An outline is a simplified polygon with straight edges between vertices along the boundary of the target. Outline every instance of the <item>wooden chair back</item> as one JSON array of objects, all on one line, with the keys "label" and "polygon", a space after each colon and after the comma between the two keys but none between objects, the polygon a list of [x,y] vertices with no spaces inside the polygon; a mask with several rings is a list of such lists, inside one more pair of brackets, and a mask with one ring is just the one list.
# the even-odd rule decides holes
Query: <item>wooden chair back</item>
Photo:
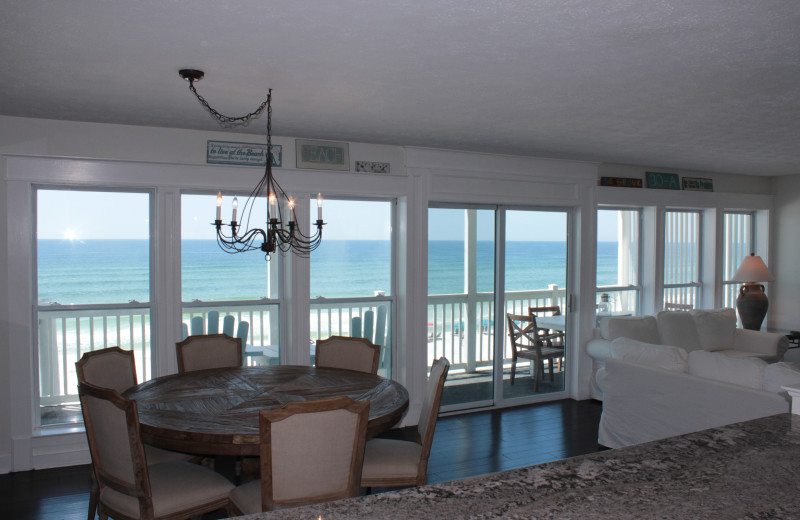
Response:
[{"label": "wooden chair back", "polygon": [[442,357],[432,362],[429,378],[427,382],[426,391],[420,414],[417,430],[422,450],[418,472],[418,479],[422,479],[421,483],[424,483],[427,475],[427,467],[432,445],[444,387],[450,366],[449,359]]},{"label": "wooden chair back", "polygon": [[377,374],[380,354],[380,346],[374,344],[365,338],[337,336],[332,336],[327,339],[316,341],[316,366],[321,367],[349,369],[368,373]]},{"label": "wooden chair back", "polygon": [[561,314],[560,306],[534,306],[528,307],[528,313],[538,316],[541,315],[558,316],[562,315]]},{"label": "wooden chair back", "polygon": [[137,384],[137,378],[134,354],[131,350],[124,350],[117,346],[87,352],[75,363],[78,382],[86,382],[100,387],[109,388],[121,393]]},{"label": "wooden chair back", "polygon": [[512,346],[514,357],[521,351],[534,349],[535,350],[540,350],[541,346],[538,335],[539,330],[536,324],[536,316],[532,314],[526,315],[516,315],[508,312],[507,317],[509,338]]},{"label": "wooden chair back", "polygon": [[369,410],[369,401],[355,401],[347,396],[316,401],[292,402],[277,410],[260,411],[261,450],[260,454],[262,511],[358,496],[363,461]]},{"label": "wooden chair back", "polygon": [[213,334],[190,336],[176,344],[176,350],[179,373],[182,373],[213,368],[240,367],[243,363],[243,348],[241,338],[233,338],[225,334]]},{"label": "wooden chair back", "polygon": [[136,402],[122,397],[115,390],[81,382],[79,386],[79,393],[86,432],[95,473],[100,486],[106,486],[118,492],[139,499],[140,518],[154,518],[153,508],[152,495],[144,450],[139,431],[138,412]]}]

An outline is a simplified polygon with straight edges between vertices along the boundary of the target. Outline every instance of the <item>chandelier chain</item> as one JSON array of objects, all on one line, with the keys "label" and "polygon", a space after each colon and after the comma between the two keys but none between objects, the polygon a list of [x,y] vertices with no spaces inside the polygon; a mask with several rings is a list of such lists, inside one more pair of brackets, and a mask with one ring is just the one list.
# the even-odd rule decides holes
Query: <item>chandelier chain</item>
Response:
[{"label": "chandelier chain", "polygon": [[229,126],[234,125],[248,126],[251,120],[258,117],[270,104],[271,89],[269,89],[267,99],[254,111],[242,116],[227,116],[217,111],[207,102],[203,96],[199,94],[194,86],[194,80],[189,78],[189,88],[199,101],[211,114],[220,124]]}]

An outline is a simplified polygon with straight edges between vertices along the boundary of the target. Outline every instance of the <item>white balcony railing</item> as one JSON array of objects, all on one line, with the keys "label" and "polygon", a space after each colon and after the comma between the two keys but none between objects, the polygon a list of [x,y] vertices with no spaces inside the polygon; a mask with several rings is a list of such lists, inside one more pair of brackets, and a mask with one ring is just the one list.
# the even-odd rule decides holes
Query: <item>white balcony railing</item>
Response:
[{"label": "white balcony railing", "polygon": [[[77,402],[77,380],[75,364],[85,352],[116,346],[135,351],[138,381],[145,381],[152,376],[152,349],[149,305],[141,304],[123,308],[114,305],[43,309],[38,312],[39,334],[40,406],[55,406]],[[454,370],[472,371],[492,365],[495,324],[500,323],[500,331],[505,332],[505,312],[526,313],[529,306],[558,305],[565,309],[566,291],[554,285],[548,289],[536,291],[519,291],[506,293],[506,307],[499,323],[495,318],[492,293],[438,295],[429,297],[428,312],[428,359],[444,356],[451,360]],[[309,347],[313,357],[315,340],[333,335],[361,335],[383,346],[380,371],[384,375],[391,375],[392,345],[392,299],[376,297],[360,300],[347,299],[312,301],[310,319],[312,343]],[[193,302],[184,304],[182,321],[191,331],[191,318],[201,315],[206,323],[210,311],[218,311],[220,322],[227,315],[233,315],[237,323],[247,321],[250,325],[247,343],[249,347],[273,353],[274,359],[260,360],[269,363],[279,363],[279,308],[277,303]],[[510,345],[505,341],[504,362],[510,359]]]},{"label": "white balcony railing", "polygon": [[[474,372],[481,368],[493,366],[494,336],[496,329],[505,334],[505,313],[527,314],[527,307],[559,305],[563,313],[566,309],[566,289],[551,284],[548,289],[540,290],[507,292],[505,309],[498,322],[495,316],[492,293],[434,295],[428,296],[428,346],[427,359],[435,359],[445,355],[451,362],[451,371]],[[511,344],[505,337],[503,357],[504,364],[510,363],[511,355]],[[499,329],[494,328],[499,322]]]}]

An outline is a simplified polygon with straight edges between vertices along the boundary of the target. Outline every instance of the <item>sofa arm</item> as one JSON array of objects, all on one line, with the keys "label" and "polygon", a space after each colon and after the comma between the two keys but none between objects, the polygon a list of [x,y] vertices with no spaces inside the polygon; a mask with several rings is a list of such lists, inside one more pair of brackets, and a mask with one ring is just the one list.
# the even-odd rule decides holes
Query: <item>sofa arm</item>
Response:
[{"label": "sofa arm", "polygon": [[783,334],[758,331],[736,328],[734,332],[732,349],[740,351],[756,353],[760,357],[772,361],[778,361],[782,359],[789,345],[788,338]]},{"label": "sofa arm", "polygon": [[611,350],[611,342],[612,341],[600,338],[591,340],[587,343],[586,350],[587,354],[595,361],[599,361],[601,362],[606,359],[612,357]]}]

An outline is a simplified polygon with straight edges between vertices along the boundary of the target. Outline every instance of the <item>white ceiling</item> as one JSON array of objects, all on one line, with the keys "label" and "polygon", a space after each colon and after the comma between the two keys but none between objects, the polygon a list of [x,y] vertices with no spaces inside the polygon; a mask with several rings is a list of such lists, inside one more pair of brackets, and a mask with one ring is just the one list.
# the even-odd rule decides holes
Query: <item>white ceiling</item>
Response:
[{"label": "white ceiling", "polygon": [[[503,153],[757,175],[800,174],[800,2],[796,0],[362,0],[60,0],[2,0],[0,19],[0,115],[212,130],[220,129],[176,74],[180,68],[201,68],[207,75],[196,88],[219,112],[237,116],[255,109],[272,87],[274,135]],[[262,134],[265,126],[258,121],[244,131]]]}]

